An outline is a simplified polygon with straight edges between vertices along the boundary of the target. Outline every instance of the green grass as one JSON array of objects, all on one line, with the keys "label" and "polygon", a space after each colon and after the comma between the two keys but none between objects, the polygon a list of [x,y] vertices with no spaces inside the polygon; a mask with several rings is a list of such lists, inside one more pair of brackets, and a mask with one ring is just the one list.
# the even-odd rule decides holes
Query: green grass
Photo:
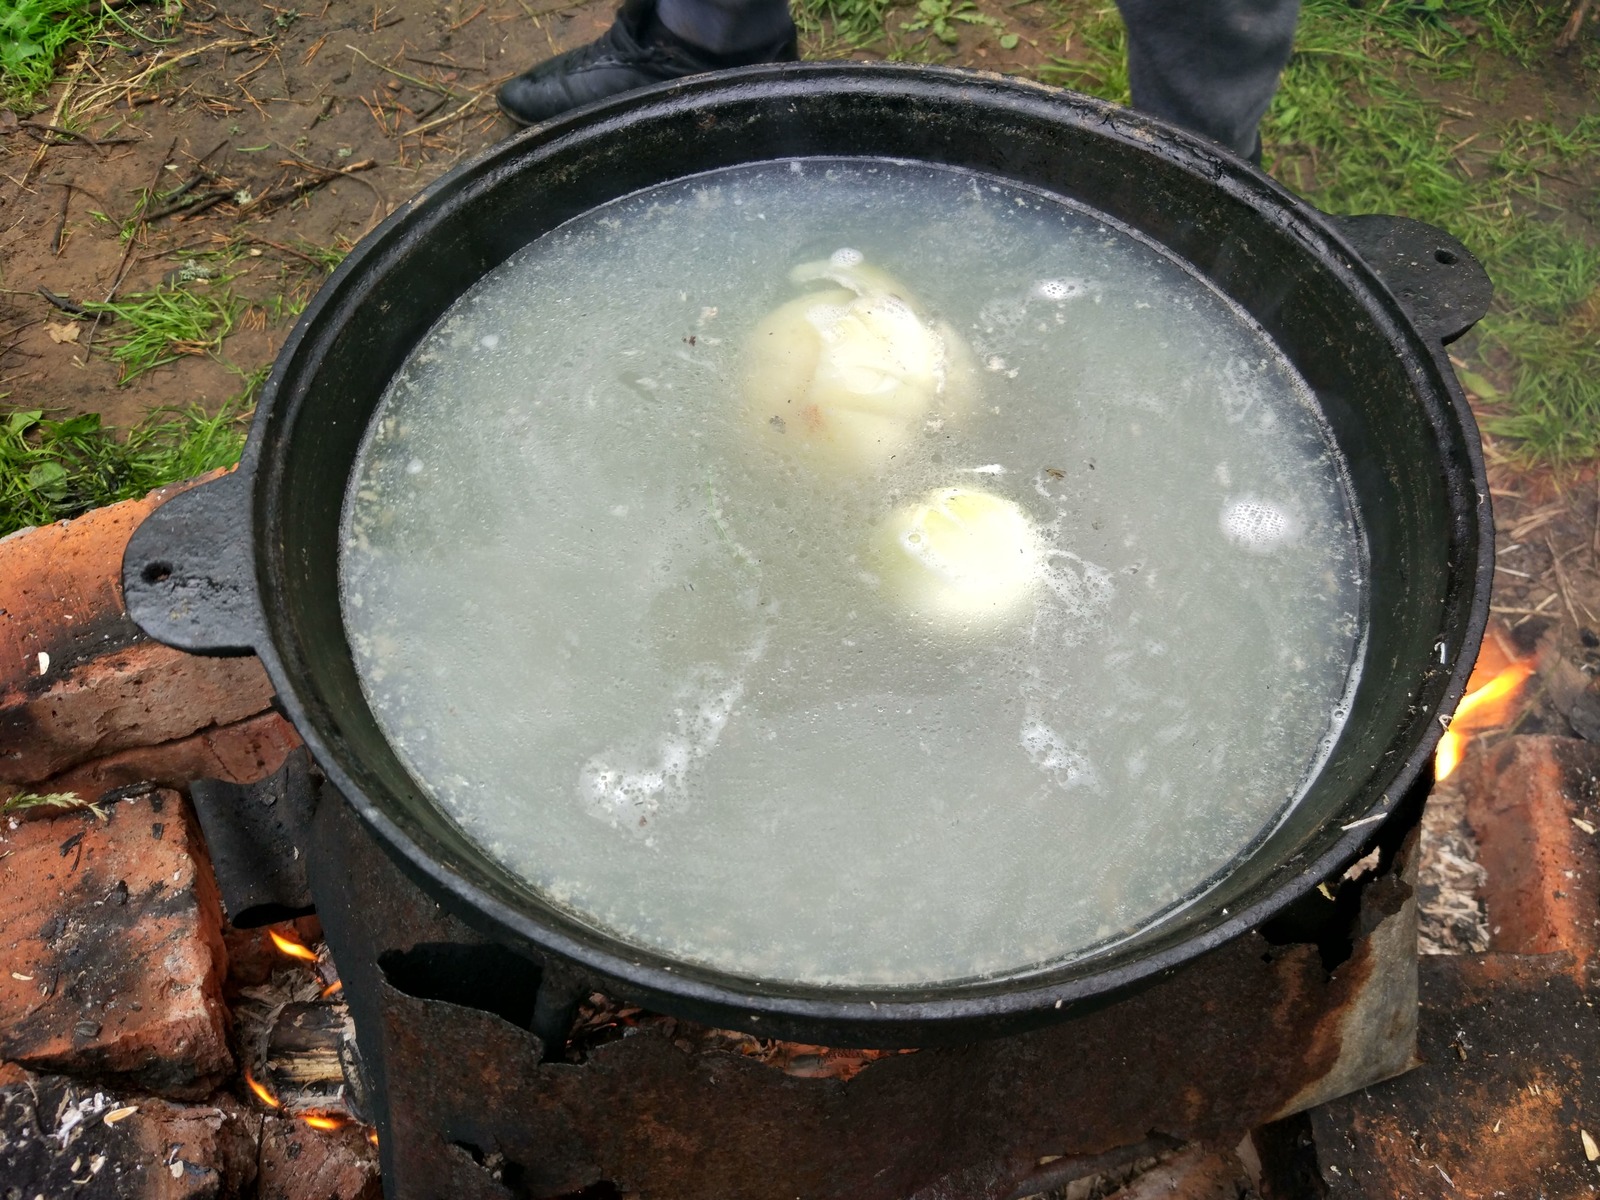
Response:
[{"label": "green grass", "polygon": [[203,354],[217,349],[245,306],[229,291],[208,289],[201,291],[181,283],[174,286],[160,286],[149,292],[133,294],[111,302],[84,304],[87,314],[115,318],[104,337],[111,358],[121,365],[120,383],[126,383],[144,373],[188,354]]},{"label": "green grass", "polygon": [[247,377],[245,388],[213,416],[196,407],[158,411],[120,437],[92,414],[56,419],[39,410],[0,412],[0,537],[23,528],[74,517],[94,507],[142,496],[154,488],[236,463],[244,443],[246,425],[255,395],[266,376],[265,368]]},{"label": "green grass", "polygon": [[103,0],[0,0],[0,105],[22,112],[30,111],[35,100],[54,80],[59,60],[67,47],[96,35],[106,20]]},{"label": "green grass", "polygon": [[[0,105],[24,115],[34,110],[42,93],[54,82],[66,50],[76,44],[93,41],[108,33],[124,35],[151,45],[166,45],[171,39],[151,35],[128,19],[133,5],[109,0],[0,0]],[[174,29],[182,12],[180,0],[164,0],[158,15],[165,29]]]},{"label": "green grass", "polygon": [[835,57],[868,47],[884,39],[888,15],[898,0],[791,0],[791,12],[797,26],[807,39],[807,57],[817,58]]},{"label": "green grass", "polygon": [[[1469,150],[1444,105],[1427,97],[1430,84],[1441,79],[1469,80],[1487,64],[1443,13],[1420,6],[1391,5],[1379,12],[1353,8],[1342,0],[1306,0],[1295,54],[1263,130],[1269,164],[1283,181],[1329,212],[1396,212],[1436,224],[1460,238],[1484,264],[1496,286],[1495,306],[1469,343],[1505,386],[1484,423],[1489,433],[1514,440],[1510,450],[1526,463],[1574,464],[1600,453],[1600,249],[1593,232],[1566,210],[1572,190],[1593,195],[1600,156],[1600,110],[1564,124],[1545,115],[1483,129]],[[1502,0],[1453,0],[1448,14],[1479,21],[1479,47],[1518,66],[1540,61],[1563,7]]]},{"label": "green grass", "polygon": [[342,262],[355,244],[343,237],[337,237],[332,245],[321,245],[303,240],[297,240],[291,243],[292,248],[321,268],[325,274],[331,274]]},{"label": "green grass", "polygon": [[984,12],[971,0],[918,0],[912,18],[899,24],[903,32],[930,35],[946,45],[952,46],[958,44],[963,26],[982,26],[995,29],[1003,29],[1003,22]]},{"label": "green grass", "polygon": [[1042,82],[1065,87],[1120,104],[1131,102],[1126,59],[1126,31],[1116,8],[1110,2],[1080,10],[1064,23],[1065,47],[1035,72]]},{"label": "green grass", "polygon": [[[1500,87],[1491,76],[1543,70],[1568,6],[1551,0],[1423,0],[1419,3],[1304,0],[1294,54],[1262,130],[1268,164],[1279,179],[1329,213],[1398,213],[1433,223],[1460,238],[1482,262],[1496,286],[1496,305],[1457,353],[1479,356],[1498,389],[1472,370],[1481,391],[1493,391],[1484,424],[1522,462],[1572,466],[1600,455],[1600,242],[1587,222],[1600,225],[1600,107],[1564,124],[1541,111],[1484,130],[1467,146],[1449,110],[1429,95],[1448,82],[1483,95]],[[1053,0],[1068,47],[1037,71],[1039,78],[1120,103],[1129,102],[1124,29],[1111,4]],[[1582,67],[1600,86],[1600,54]]]}]

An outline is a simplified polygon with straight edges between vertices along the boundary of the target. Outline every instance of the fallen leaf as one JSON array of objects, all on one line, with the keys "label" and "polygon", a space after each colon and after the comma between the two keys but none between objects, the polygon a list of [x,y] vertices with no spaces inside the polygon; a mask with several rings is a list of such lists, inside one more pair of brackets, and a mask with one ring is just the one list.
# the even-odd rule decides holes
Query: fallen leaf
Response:
[{"label": "fallen leaf", "polygon": [[1596,834],[1597,826],[1590,822],[1573,816],[1572,821],[1582,832],[1591,835]]},{"label": "fallen leaf", "polygon": [[52,341],[57,344],[69,343],[73,344],[77,343],[82,326],[76,322],[64,322],[62,323],[46,323],[46,330]]},{"label": "fallen leaf", "polygon": [[138,1111],[137,1106],[124,1106],[116,1109],[106,1114],[103,1119],[105,1124],[113,1125]]},{"label": "fallen leaf", "polygon": [[1600,1146],[1596,1142],[1593,1136],[1586,1130],[1579,1129],[1584,1152],[1588,1161],[1593,1162],[1600,1159]]}]

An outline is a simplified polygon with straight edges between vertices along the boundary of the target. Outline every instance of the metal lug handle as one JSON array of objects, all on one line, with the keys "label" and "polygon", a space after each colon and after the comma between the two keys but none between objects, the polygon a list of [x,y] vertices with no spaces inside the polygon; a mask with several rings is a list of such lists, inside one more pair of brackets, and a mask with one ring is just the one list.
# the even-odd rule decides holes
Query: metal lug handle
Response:
[{"label": "metal lug handle", "polygon": [[255,582],[247,476],[237,471],[172,496],[144,520],[131,537],[123,559],[123,597],[130,618],[155,640],[189,652],[216,655],[245,655],[266,642],[266,629]]},{"label": "metal lug handle", "polygon": [[1434,226],[1410,218],[1388,215],[1332,216],[1333,223],[1348,242],[1371,267],[1404,308],[1420,333],[1447,346],[1466,333],[1488,310],[1493,298],[1493,286],[1482,266],[1458,240]]}]

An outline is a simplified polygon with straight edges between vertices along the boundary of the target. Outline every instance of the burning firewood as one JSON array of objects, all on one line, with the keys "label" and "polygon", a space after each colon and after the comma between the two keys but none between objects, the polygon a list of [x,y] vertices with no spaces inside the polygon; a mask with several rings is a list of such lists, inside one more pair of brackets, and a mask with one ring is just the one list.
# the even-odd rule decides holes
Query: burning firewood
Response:
[{"label": "burning firewood", "polygon": [[267,931],[273,945],[284,955],[283,964],[263,986],[242,989],[235,1010],[244,1060],[252,1065],[245,1077],[249,1089],[259,1103],[321,1130],[366,1120],[354,1027],[346,1005],[337,997],[340,990],[336,969],[322,944],[307,946],[286,926]]}]

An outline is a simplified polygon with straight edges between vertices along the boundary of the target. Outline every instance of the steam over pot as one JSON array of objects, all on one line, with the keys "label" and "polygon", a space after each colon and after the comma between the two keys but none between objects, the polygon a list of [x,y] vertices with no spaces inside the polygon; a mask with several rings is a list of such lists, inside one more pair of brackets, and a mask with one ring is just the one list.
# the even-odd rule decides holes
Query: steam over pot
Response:
[{"label": "steam over pot", "polygon": [[[1018,81],[928,67],[813,64],[753,68],[649,89],[529,130],[446,175],[367,236],[322,289],[283,349],[261,399],[240,470],[168,501],[133,537],[124,566],[129,613],[158,640],[200,653],[259,654],[289,715],[331,783],[395,857],[444,904],[511,946],[623,995],[699,1020],[826,1044],[919,1044],[1005,1031],[1123,991],[1257,925],[1359,856],[1410,785],[1428,768],[1440,716],[1459,700],[1486,617],[1493,533],[1477,434],[1442,347],[1469,328],[1489,303],[1488,281],[1463,246],[1435,229],[1396,217],[1329,218],[1209,143],[1123,109]],[[1260,323],[1311,386],[1348,464],[1373,567],[1365,667],[1343,735],[1299,805],[1203,902],[1096,957],[1015,977],[918,988],[837,990],[756,983],[627,946],[555,910],[469,842],[409,777],[368,710],[346,640],[338,598],[339,514],[362,434],[390,379],[421,336],[471,284],[531,240],[598,204],[661,182],[740,163],[808,155],[909,159],[969,168],[1068,197],[1136,229],[1188,262]]]}]

